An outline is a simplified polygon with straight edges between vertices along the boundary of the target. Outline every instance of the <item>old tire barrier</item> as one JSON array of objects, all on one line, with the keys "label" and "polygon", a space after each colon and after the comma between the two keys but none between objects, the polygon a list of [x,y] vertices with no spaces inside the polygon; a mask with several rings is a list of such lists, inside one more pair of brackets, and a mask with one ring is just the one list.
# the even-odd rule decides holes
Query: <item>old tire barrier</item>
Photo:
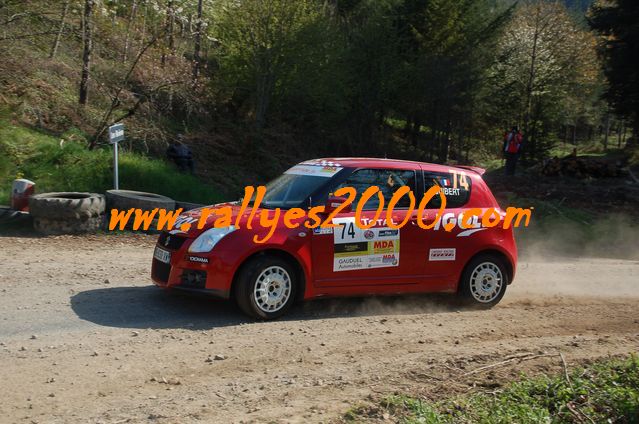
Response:
[{"label": "old tire barrier", "polygon": [[0,206],[0,225],[6,224],[9,225],[21,225],[27,223],[32,219],[28,212],[14,210],[7,206]]},{"label": "old tire barrier", "polygon": [[47,235],[72,234],[94,232],[100,229],[104,220],[105,204],[105,198],[102,194],[79,192],[57,192],[55,193],[45,193],[32,196],[29,200],[29,210],[33,218],[34,228],[39,232]]},{"label": "old tire barrier", "polygon": [[99,215],[81,220],[74,220],[68,219],[64,220],[58,219],[38,218],[34,218],[34,226],[35,230],[43,234],[48,235],[75,234],[96,232],[103,227],[104,215]]},{"label": "old tire barrier", "polygon": [[125,190],[108,190],[106,194],[107,210],[109,215],[112,208],[121,211],[125,211],[131,209],[140,209],[144,211],[150,211],[156,208],[163,209],[171,211],[175,210],[176,203],[173,199],[157,194],[144,192]]},{"label": "old tire barrier", "polygon": [[[168,211],[172,211],[176,209],[176,202],[170,198],[159,194],[126,190],[109,190],[106,192],[107,212],[107,224],[111,214],[111,210],[115,209],[119,211],[127,211],[130,209],[139,209],[143,211],[151,211],[155,209],[164,209]],[[157,216],[153,221],[147,231],[142,228],[134,229],[134,219],[135,215],[132,215],[125,227],[126,230],[137,231],[142,231],[151,234],[157,234],[161,232],[157,230]]]},{"label": "old tire barrier", "polygon": [[93,193],[75,192],[56,192],[54,193],[45,193],[32,196],[29,200],[29,212],[35,218],[43,218],[57,220],[85,220],[103,214],[105,210],[105,199],[103,195]]}]

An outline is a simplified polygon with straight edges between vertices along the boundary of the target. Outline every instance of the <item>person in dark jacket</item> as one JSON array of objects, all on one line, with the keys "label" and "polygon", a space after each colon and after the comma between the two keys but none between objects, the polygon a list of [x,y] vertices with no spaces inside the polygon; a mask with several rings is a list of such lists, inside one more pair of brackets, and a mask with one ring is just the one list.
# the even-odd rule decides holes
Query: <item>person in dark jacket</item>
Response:
[{"label": "person in dark jacket", "polygon": [[522,134],[517,126],[513,126],[511,131],[507,132],[504,137],[502,152],[503,151],[506,162],[506,175],[513,176],[515,175],[516,164],[520,154],[523,138]]},{"label": "person in dark jacket", "polygon": [[183,141],[184,138],[182,134],[178,134],[176,138],[171,143],[166,152],[167,158],[175,163],[180,172],[188,172],[194,175],[194,164],[193,155],[190,149]]}]

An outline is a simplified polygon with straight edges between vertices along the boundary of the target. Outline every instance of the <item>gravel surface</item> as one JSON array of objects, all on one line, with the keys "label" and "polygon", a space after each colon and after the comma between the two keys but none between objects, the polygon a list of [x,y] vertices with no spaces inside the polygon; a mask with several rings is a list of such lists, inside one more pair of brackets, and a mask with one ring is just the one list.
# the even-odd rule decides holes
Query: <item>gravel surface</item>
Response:
[{"label": "gravel surface", "polygon": [[100,235],[84,237],[65,236],[42,238],[0,237],[0,354],[0,422],[28,423],[326,422],[337,421],[350,408],[398,391],[434,398],[475,389],[495,387],[523,372],[548,372],[562,366],[557,352],[562,352],[570,366],[583,361],[639,351],[639,262],[607,259],[533,259],[521,261],[516,279],[500,305],[489,311],[459,311],[434,296],[400,298],[321,300],[298,305],[285,319],[264,323],[248,321],[232,304],[216,300],[172,295],[150,285],[150,265],[155,236],[138,235]]}]

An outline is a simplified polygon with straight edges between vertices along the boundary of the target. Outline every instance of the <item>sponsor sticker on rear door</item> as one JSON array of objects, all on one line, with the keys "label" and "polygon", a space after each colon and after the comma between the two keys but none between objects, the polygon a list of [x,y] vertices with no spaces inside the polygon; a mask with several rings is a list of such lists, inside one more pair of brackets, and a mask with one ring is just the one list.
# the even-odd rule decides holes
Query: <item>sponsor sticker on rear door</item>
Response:
[{"label": "sponsor sticker on rear door", "polygon": [[367,229],[362,229],[355,225],[355,217],[337,218],[332,221],[339,226],[334,229],[334,272],[373,268],[395,267],[399,265],[399,254],[400,230],[386,227],[379,227]]},{"label": "sponsor sticker on rear door", "polygon": [[456,257],[456,248],[436,248],[429,250],[429,261],[454,261]]}]

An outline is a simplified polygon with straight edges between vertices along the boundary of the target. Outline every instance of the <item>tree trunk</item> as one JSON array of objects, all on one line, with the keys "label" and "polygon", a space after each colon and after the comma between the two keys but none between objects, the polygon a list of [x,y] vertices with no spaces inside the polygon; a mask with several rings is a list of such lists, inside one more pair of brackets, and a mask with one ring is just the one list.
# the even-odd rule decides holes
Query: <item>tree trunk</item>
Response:
[{"label": "tree trunk", "polygon": [[128,54],[130,41],[130,37],[131,31],[136,14],[137,8],[137,0],[132,0],[131,10],[127,24],[126,30],[125,43],[123,55],[123,63],[126,63],[128,59]]},{"label": "tree trunk", "polygon": [[[537,5],[537,12],[531,57],[528,79],[526,87],[526,108],[524,122],[524,128],[523,141],[524,145],[528,144],[530,119],[532,112],[532,96],[536,74],[537,51],[540,34],[540,9],[541,5]],[[531,151],[526,151],[533,157],[536,155],[534,143],[531,143]]]},{"label": "tree trunk", "polygon": [[639,119],[636,119],[634,123],[632,131],[629,138],[627,140],[625,148],[631,148],[639,144],[639,142],[637,139],[639,136]]},{"label": "tree trunk", "polygon": [[69,8],[70,0],[66,0],[63,7],[63,10],[59,24],[59,28],[57,33],[49,56],[51,59],[55,58],[60,42],[64,29],[67,14]]},{"label": "tree trunk", "polygon": [[167,45],[162,47],[162,52],[161,63],[164,67],[166,60],[166,53],[167,47],[169,51],[169,55],[174,55],[174,37],[173,33],[174,21],[174,17],[173,0],[169,0],[167,3],[166,16],[165,27],[167,39]]},{"label": "tree trunk", "polygon": [[452,123],[450,119],[450,114],[447,120],[446,127],[443,133],[443,137],[440,144],[439,157],[440,163],[446,163],[448,160],[451,139],[452,129]]},{"label": "tree trunk", "polygon": [[202,16],[203,0],[198,0],[197,16],[196,29],[196,33],[194,49],[194,61],[193,78],[195,82],[198,79],[200,74],[201,60],[202,27]]},{"label": "tree trunk", "polygon": [[608,145],[610,129],[610,114],[606,112],[605,124],[604,145],[604,150],[608,150]]},{"label": "tree trunk", "polygon": [[141,38],[143,44],[146,37],[147,17],[147,3],[148,5],[147,1],[143,2],[143,14],[142,21]]},{"label": "tree trunk", "polygon": [[270,59],[262,59],[266,61],[260,66],[261,70],[257,78],[256,91],[256,101],[255,122],[256,128],[258,131],[262,130],[266,122],[267,111],[270,104],[274,78],[271,74],[270,69]]},{"label": "tree trunk", "polygon": [[431,130],[431,141],[428,147],[428,153],[429,161],[432,162],[434,157],[434,151],[438,140],[437,136],[438,130],[438,115],[436,111],[436,105],[433,105],[433,109],[434,113],[433,115],[434,121],[430,124],[432,125]]},{"label": "tree trunk", "polygon": [[85,0],[85,5],[83,17],[83,37],[84,43],[82,65],[82,69],[80,85],[79,102],[82,105],[86,105],[88,101],[91,59],[92,47],[92,26],[91,17],[94,4],[92,0]]}]

